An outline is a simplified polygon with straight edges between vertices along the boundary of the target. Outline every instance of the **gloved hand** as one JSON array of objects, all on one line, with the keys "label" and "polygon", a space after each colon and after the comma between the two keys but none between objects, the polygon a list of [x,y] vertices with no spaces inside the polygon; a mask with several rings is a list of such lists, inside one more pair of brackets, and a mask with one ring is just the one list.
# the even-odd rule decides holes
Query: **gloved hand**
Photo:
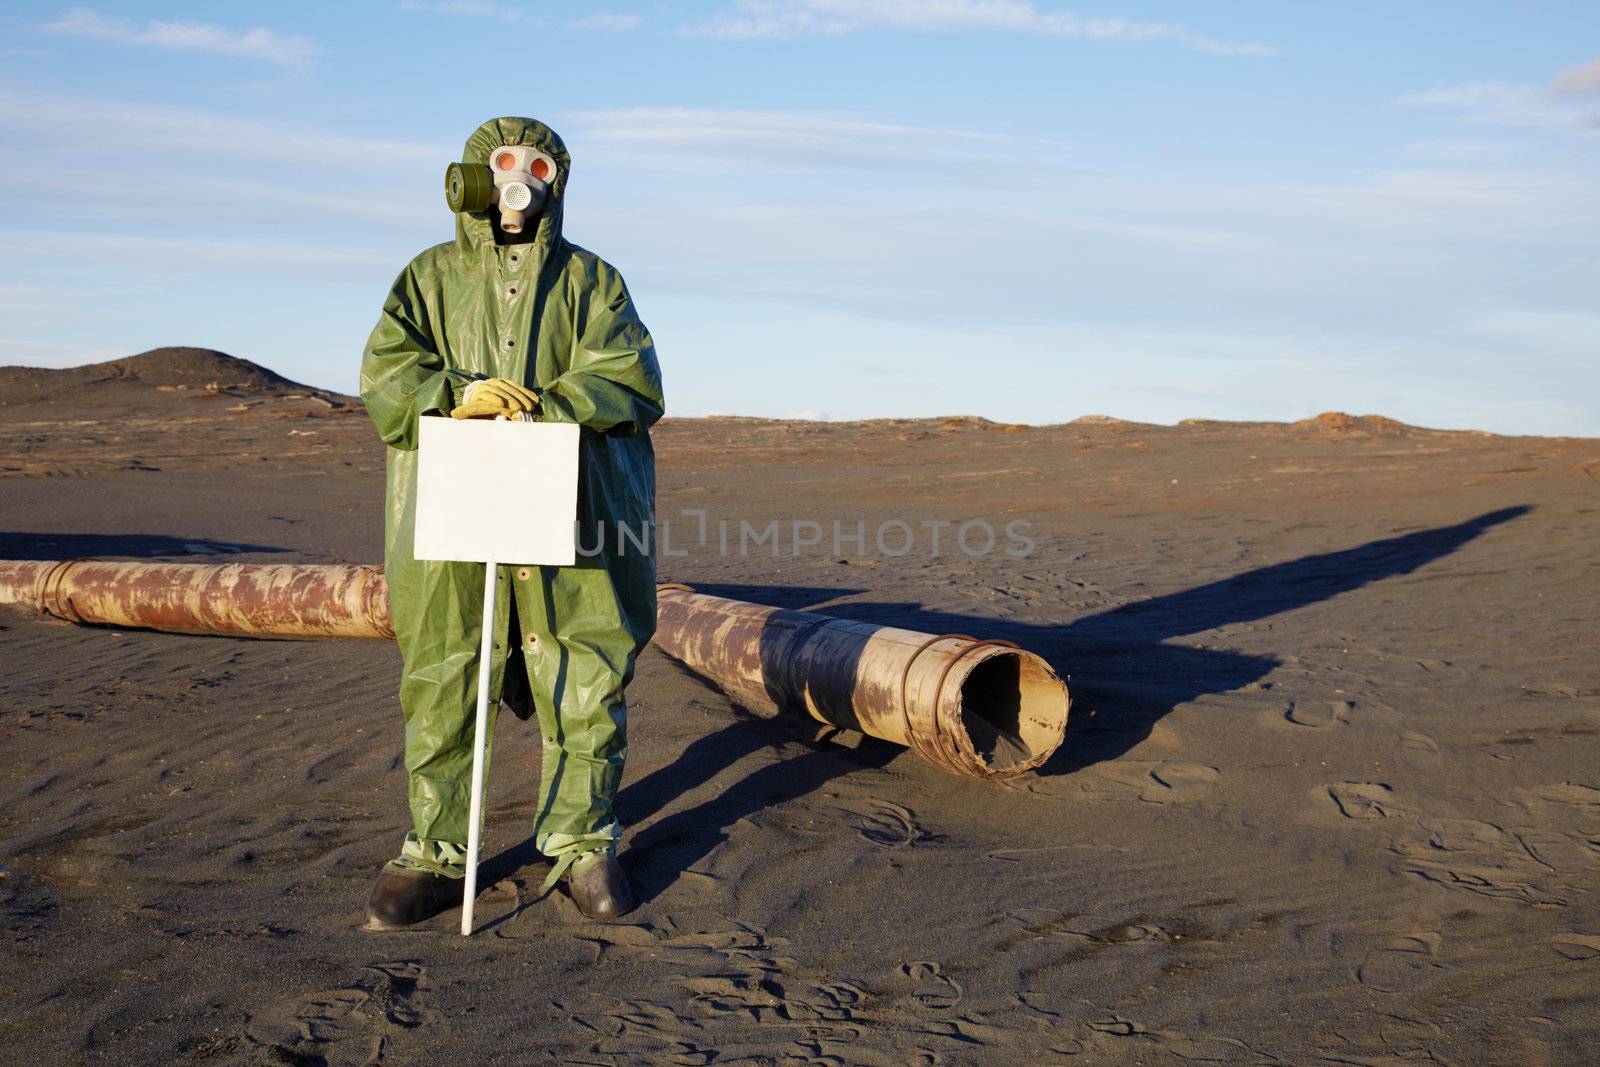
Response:
[{"label": "gloved hand", "polygon": [[513,420],[524,414],[531,414],[539,405],[539,396],[523,386],[505,379],[494,378],[474,382],[466,388],[462,404],[450,412],[452,418],[460,419],[505,417]]}]

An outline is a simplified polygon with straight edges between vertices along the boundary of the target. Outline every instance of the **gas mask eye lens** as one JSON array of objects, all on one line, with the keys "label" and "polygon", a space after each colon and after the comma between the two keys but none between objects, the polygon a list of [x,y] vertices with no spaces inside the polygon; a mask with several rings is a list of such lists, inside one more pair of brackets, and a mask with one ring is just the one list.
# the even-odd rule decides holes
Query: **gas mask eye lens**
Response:
[{"label": "gas mask eye lens", "polygon": [[533,177],[542,181],[548,179],[550,175],[551,169],[549,162],[543,158],[539,158],[534,160],[530,168],[530,172]]},{"label": "gas mask eye lens", "polygon": [[508,152],[499,155],[496,160],[496,166],[501,170],[513,170],[516,166],[516,159],[512,153]]}]

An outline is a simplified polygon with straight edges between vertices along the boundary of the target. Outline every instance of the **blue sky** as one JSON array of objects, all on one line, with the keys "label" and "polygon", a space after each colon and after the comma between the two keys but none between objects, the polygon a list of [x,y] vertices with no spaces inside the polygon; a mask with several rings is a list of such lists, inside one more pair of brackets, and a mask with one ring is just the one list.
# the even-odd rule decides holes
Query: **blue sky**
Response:
[{"label": "blue sky", "polygon": [[392,278],[411,256],[453,232],[440,177],[476,124],[497,114],[532,114],[558,129],[575,156],[566,234],[619,266],[659,344],[671,413],[830,417],[965,414],[1046,424],[1094,413],[1166,423],[1188,417],[1291,420],[1329,409],[1381,413],[1420,424],[1522,433],[1600,434],[1600,3],[1053,3],[1046,0],[786,0],[583,5],[398,1],[366,4],[10,4],[0,28],[0,363],[64,366],[174,343],[217,347],[318,385],[353,391],[363,343]]}]

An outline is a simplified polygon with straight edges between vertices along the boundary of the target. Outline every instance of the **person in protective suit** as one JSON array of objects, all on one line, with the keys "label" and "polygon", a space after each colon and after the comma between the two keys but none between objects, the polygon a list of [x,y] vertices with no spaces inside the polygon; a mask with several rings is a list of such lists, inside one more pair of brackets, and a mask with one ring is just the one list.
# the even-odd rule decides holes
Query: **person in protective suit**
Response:
[{"label": "person in protective suit", "polygon": [[[482,564],[418,561],[413,557],[418,419],[427,415],[573,422],[581,426],[577,562],[571,567],[507,565],[499,573],[490,716],[497,698],[523,719],[536,715],[543,739],[543,767],[535,819],[535,843],[554,863],[546,888],[563,878],[583,914],[606,919],[631,910],[634,898],[614,852],[619,830],[612,808],[626,756],[626,685],[655,627],[654,460],[649,429],[664,413],[661,377],[652,342],[616,269],[562,236],[562,207],[571,160],[559,136],[537,120],[507,117],[480,125],[446,175],[447,202],[457,212],[455,240],[423,251],[398,275],[366,347],[360,394],[387,450],[386,569],[395,631],[404,664],[400,690],[412,821],[399,856],[383,868],[367,907],[368,928],[407,926],[462,903],[484,574]],[[490,500],[461,500],[463,515],[497,506]]]}]

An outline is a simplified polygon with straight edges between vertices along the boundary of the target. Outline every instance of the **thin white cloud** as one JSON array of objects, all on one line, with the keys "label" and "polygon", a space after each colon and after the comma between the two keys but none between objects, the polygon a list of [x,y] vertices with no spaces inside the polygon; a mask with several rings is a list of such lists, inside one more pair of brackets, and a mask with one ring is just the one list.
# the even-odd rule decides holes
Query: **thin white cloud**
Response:
[{"label": "thin white cloud", "polygon": [[1523,104],[1537,96],[1537,91],[1527,86],[1495,81],[1475,81],[1448,86],[1436,87],[1400,96],[1395,102],[1407,106],[1470,109],[1480,114]]},{"label": "thin white cloud", "polygon": [[[809,171],[792,179],[702,186],[697,176],[584,156],[603,177],[603,214],[586,206],[572,215],[572,233],[646,272],[652,288],[678,296],[767,302],[902,321],[975,322],[1024,317],[1046,322],[1076,315],[1175,330],[1218,321],[1246,307],[1264,331],[1338,334],[1357,352],[1387,331],[1407,332],[1487,293],[1516,292],[1522,280],[1506,274],[1507,250],[1557,263],[1584,261],[1600,230],[1586,180],[1528,171],[1484,175],[1445,171],[1378,171],[1341,184],[1159,184],[1124,172],[1042,171],[1000,196],[970,182],[908,181],[898,174],[820,181]],[[1586,306],[1587,276],[1553,269],[1535,285],[1552,307]],[[971,271],[976,238],[986,268]],[[650,174],[646,183],[619,177]]]},{"label": "thin white cloud", "polygon": [[1478,138],[1433,138],[1409,143],[1401,147],[1401,154],[1409,159],[1428,164],[1459,165],[1496,163],[1511,159],[1525,152],[1527,146],[1520,141]]},{"label": "thin white cloud", "polygon": [[[247,255],[241,255],[240,240],[229,236],[188,238],[102,233],[94,236],[95,246],[131,268],[173,270],[183,272],[215,272],[298,276],[309,272],[320,276],[347,277],[353,269],[386,269],[394,266],[392,257],[378,249],[353,245],[332,246],[314,236],[302,241],[250,241]],[[0,244],[29,249],[29,259],[39,262],[74,262],[81,259],[82,234],[70,231],[13,230],[0,232]]]},{"label": "thin white cloud", "polygon": [[106,16],[87,8],[74,8],[42,28],[48,31],[126,46],[201,53],[256,60],[294,69],[304,69],[323,49],[308,37],[281,33],[261,27],[237,30],[210,23],[187,21],[152,21],[140,23],[128,19]]},{"label": "thin white cloud", "polygon": [[1025,152],[1042,150],[1038,144],[1027,149],[1005,134],[880,122],[861,115],[820,112],[709,108],[639,107],[589,110],[569,115],[571,143],[647,154],[678,169],[703,170],[709,166],[772,167],[834,173],[841,181],[848,167],[866,167],[874,170],[918,168],[935,163],[970,176],[1003,152],[1014,165],[1026,165]]},{"label": "thin white cloud", "polygon": [[1569,98],[1571,94],[1560,94],[1532,85],[1494,81],[1477,81],[1450,86],[1438,87],[1400,96],[1394,102],[1403,106],[1453,111],[1464,121],[1472,124],[1554,130],[1593,127],[1596,121],[1595,109]]},{"label": "thin white cloud", "polygon": [[[548,25],[547,20],[530,14],[522,8],[474,0],[401,0],[400,9],[406,11],[491,20],[513,25],[538,26]],[[642,16],[625,13],[596,13],[564,21],[561,25],[571,30],[609,32],[625,32],[638,28],[643,22]]]},{"label": "thin white cloud", "polygon": [[[91,150],[107,156],[121,151],[135,158],[147,158],[156,152],[178,153],[184,165],[203,167],[214,173],[221,165],[240,160],[256,160],[282,165],[358,161],[364,169],[430,163],[456,150],[448,146],[352,137],[303,127],[264,122],[219,112],[183,107],[128,103],[100,98],[75,98],[52,93],[28,93],[0,86],[0,131],[27,135],[30,150],[79,154]],[[93,145],[86,145],[80,131],[93,127],[97,132]]]},{"label": "thin white cloud", "polygon": [[1551,83],[1551,92],[1560,95],[1586,95],[1600,93],[1600,58],[1585,64],[1567,69],[1558,73]]},{"label": "thin white cloud", "polygon": [[437,0],[433,3],[426,0],[403,0],[400,6],[403,11],[421,12],[490,19],[512,24],[541,24],[541,20],[531,17],[523,9],[472,0]]},{"label": "thin white cloud", "polygon": [[573,116],[587,124],[592,134],[610,139],[675,143],[754,139],[787,142],[822,143],[857,137],[955,137],[963,140],[992,142],[1005,140],[1004,135],[956,129],[879,122],[856,115],[842,113],[725,108],[648,107],[596,109],[578,112]]},{"label": "thin white cloud", "polygon": [[[219,173],[197,168],[182,182],[174,182],[169,171],[152,161],[125,159],[117,181],[117,195],[74,204],[73,217],[82,224],[95,219],[124,225],[141,221],[175,222],[195,216],[230,221],[235,226],[275,216],[286,229],[290,218],[307,225],[314,219],[326,227],[338,223],[348,230],[394,219],[398,210],[434,203],[431,187],[423,197],[417,188],[395,180],[363,182],[354,187],[324,185],[291,180],[240,180],[233,172],[249,173],[256,168],[238,167]],[[0,150],[0,196],[47,195],[69,204],[83,188],[81,174],[97,168],[93,156],[62,157],[60,161],[68,165],[23,178],[29,157]],[[5,310],[4,286],[0,286],[0,312]]]},{"label": "thin white cloud", "polygon": [[72,305],[83,297],[82,291],[62,289],[33,282],[0,282],[0,312],[4,312],[9,323],[40,317],[46,312],[55,312]]},{"label": "thin white cloud", "polygon": [[1087,18],[1068,11],[1044,11],[1028,0],[737,0],[732,11],[683,29],[685,34],[733,39],[754,39],[825,35],[834,36],[864,31],[892,31],[926,33],[985,31],[1128,43],[1163,41],[1217,54],[1248,56],[1276,56],[1275,47],[1257,43],[1222,42],[1175,24],[1117,17]]},{"label": "thin white cloud", "polygon": [[608,32],[624,32],[634,30],[642,24],[642,18],[634,14],[599,13],[570,21],[565,24],[569,29]]}]

